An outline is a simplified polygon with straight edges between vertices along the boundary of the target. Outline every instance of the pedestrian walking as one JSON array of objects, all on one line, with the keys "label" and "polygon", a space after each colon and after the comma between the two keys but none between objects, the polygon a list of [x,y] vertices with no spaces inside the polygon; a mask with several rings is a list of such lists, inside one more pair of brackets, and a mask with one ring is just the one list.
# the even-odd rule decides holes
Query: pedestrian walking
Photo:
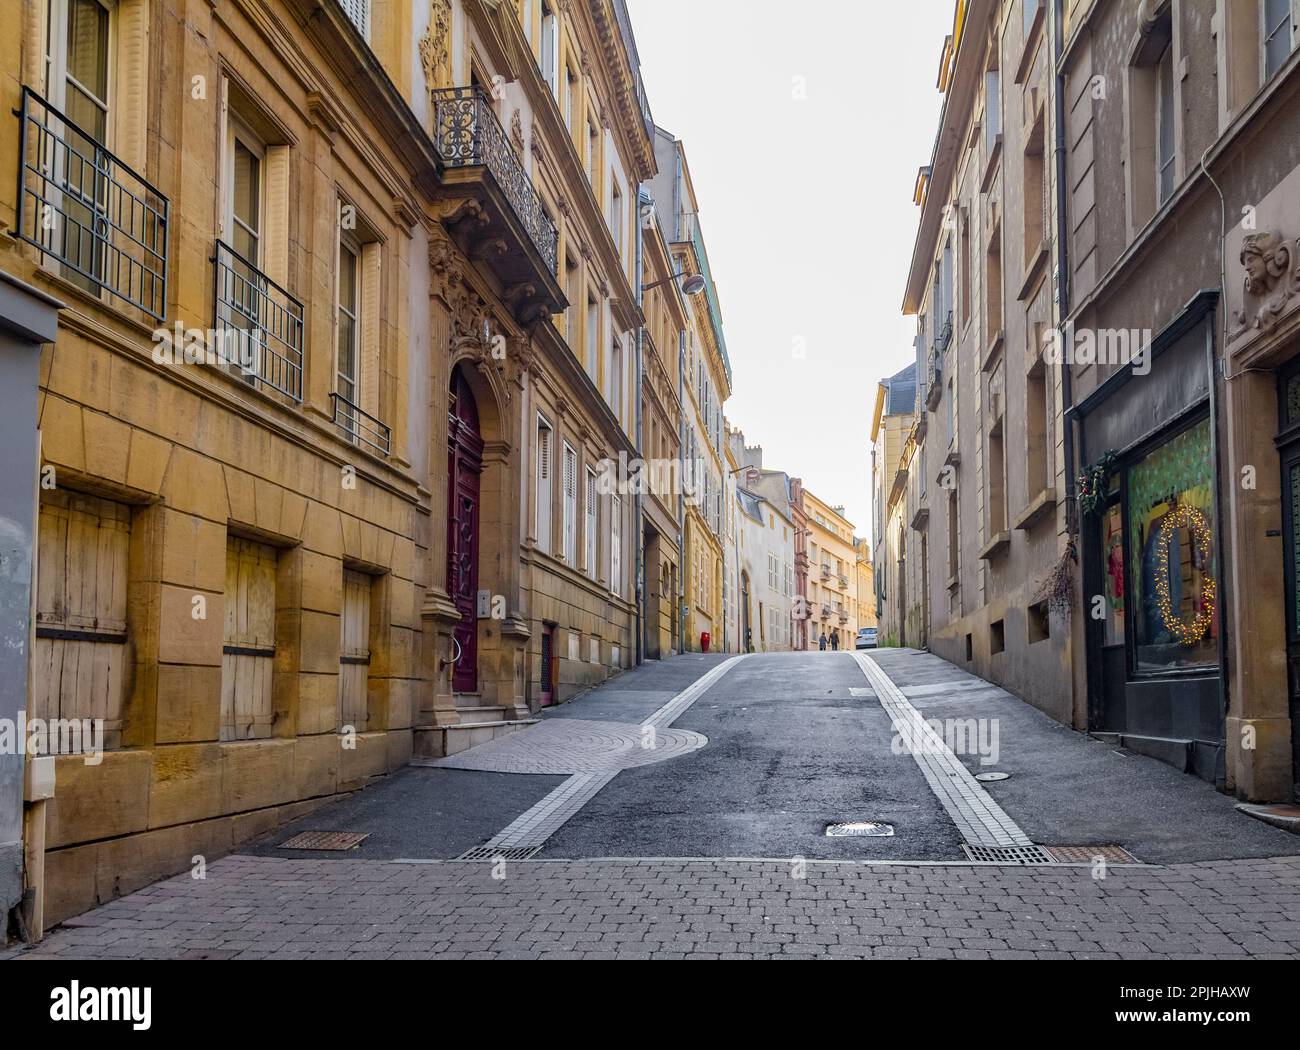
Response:
[{"label": "pedestrian walking", "polygon": [[832,633],[831,638],[831,646],[832,650],[838,650],[838,631]]},{"label": "pedestrian walking", "polygon": [[824,632],[820,635],[819,642],[819,650],[824,651],[827,649],[827,638]]}]

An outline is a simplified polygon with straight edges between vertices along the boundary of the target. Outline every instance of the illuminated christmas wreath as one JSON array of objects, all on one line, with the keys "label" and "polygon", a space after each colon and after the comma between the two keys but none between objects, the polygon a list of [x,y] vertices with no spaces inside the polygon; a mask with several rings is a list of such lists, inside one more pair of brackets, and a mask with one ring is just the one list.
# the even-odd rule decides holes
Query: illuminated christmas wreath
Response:
[{"label": "illuminated christmas wreath", "polygon": [[1216,584],[1210,573],[1203,573],[1200,609],[1190,623],[1175,614],[1170,597],[1169,570],[1169,551],[1172,529],[1186,528],[1191,532],[1194,546],[1203,562],[1208,562],[1211,547],[1212,535],[1209,521],[1203,513],[1188,504],[1178,503],[1163,520],[1156,543],[1157,568],[1156,579],[1156,602],[1166,629],[1184,646],[1196,645],[1205,635],[1213,622]]}]

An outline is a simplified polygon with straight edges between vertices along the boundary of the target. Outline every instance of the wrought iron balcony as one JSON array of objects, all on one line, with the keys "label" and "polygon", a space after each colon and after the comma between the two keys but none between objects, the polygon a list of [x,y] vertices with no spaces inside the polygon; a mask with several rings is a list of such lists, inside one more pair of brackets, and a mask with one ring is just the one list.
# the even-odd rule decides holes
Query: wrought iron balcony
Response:
[{"label": "wrought iron balcony", "polygon": [[222,241],[217,241],[214,259],[214,326],[228,359],[249,383],[268,387],[301,402],[304,328],[304,309],[299,301]]},{"label": "wrought iron balcony", "polygon": [[829,581],[832,574],[829,565],[821,565],[821,579],[824,581]]},{"label": "wrought iron balcony", "polygon": [[385,456],[391,454],[391,428],[375,417],[367,413],[342,395],[336,392],[331,394],[333,421],[354,444],[363,445]]},{"label": "wrought iron balcony", "polygon": [[167,300],[169,200],[99,142],[93,134],[80,127],[25,85],[21,91],[19,181],[15,235],[57,263],[65,277],[95,295],[104,291],[160,320],[165,317]]},{"label": "wrought iron balcony", "polygon": [[545,210],[542,201],[495,112],[489,95],[479,87],[458,87],[434,90],[431,94],[434,107],[434,136],[436,148],[448,169],[481,168],[489,172],[551,274],[555,274],[558,263],[558,230]]}]

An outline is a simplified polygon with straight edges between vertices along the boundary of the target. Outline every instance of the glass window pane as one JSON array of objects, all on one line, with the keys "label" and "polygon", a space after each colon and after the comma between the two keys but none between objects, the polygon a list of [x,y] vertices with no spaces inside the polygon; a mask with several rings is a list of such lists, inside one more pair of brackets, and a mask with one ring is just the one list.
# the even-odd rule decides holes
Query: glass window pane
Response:
[{"label": "glass window pane", "polygon": [[1217,664],[1218,610],[1212,467],[1208,419],[1180,433],[1130,469],[1128,476],[1130,538],[1132,563],[1129,579],[1133,597],[1127,606],[1134,611],[1135,669],[1142,673]]},{"label": "glass window pane", "polygon": [[[233,212],[238,224],[246,228],[254,244],[260,229],[260,159],[240,141],[236,139],[234,153]],[[256,255],[241,251],[251,260],[256,262]]]},{"label": "glass window pane", "polygon": [[1124,640],[1125,608],[1125,576],[1123,552],[1122,508],[1116,503],[1106,513],[1102,523],[1102,544],[1105,578],[1106,617],[1103,644],[1108,645],[1122,644]]}]

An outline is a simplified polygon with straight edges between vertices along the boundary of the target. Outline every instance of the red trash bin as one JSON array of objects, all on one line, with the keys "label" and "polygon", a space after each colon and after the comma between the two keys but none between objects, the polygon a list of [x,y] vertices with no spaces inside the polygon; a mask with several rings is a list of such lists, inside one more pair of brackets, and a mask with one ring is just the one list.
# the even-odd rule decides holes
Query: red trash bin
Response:
[{"label": "red trash bin", "polygon": [[701,632],[700,638],[701,650],[708,653],[711,639],[709,632]]}]

